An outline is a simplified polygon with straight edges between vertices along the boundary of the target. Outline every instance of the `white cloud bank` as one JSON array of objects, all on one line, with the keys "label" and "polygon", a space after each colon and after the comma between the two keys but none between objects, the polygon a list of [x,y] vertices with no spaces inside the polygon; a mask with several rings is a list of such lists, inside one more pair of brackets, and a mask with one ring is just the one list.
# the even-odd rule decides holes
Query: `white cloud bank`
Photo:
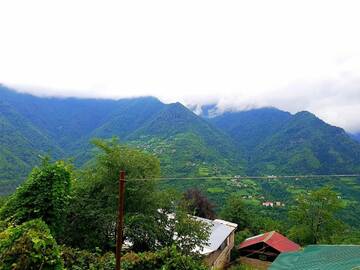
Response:
[{"label": "white cloud bank", "polygon": [[251,107],[273,106],[293,112],[301,110],[310,110],[328,122],[342,127],[352,132],[360,131],[360,68],[359,1],[285,0],[261,1],[165,0],[93,1],[89,0],[31,1],[5,0],[0,2],[0,83],[40,95],[120,98],[132,96],[153,95],[166,102],[180,101],[189,105],[217,103],[220,110],[239,110]]}]

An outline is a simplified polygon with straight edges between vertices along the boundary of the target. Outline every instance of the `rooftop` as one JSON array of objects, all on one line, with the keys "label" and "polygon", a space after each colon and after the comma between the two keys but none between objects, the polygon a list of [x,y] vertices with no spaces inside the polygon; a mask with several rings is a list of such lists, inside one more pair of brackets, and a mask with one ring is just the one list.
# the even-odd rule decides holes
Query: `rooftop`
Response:
[{"label": "rooftop", "polygon": [[300,248],[300,246],[279,233],[275,231],[271,231],[266,233],[251,237],[246,239],[240,244],[238,248],[241,249],[245,248],[252,245],[263,242],[272,247],[280,252],[285,252],[298,251]]},{"label": "rooftop", "polygon": [[289,269],[304,270],[312,269],[321,270],[360,270],[360,245],[311,245],[304,248],[304,250],[296,252],[284,253],[280,254],[270,267],[269,270],[285,270]]},{"label": "rooftop", "polygon": [[238,225],[237,224],[218,219],[212,220],[210,220],[198,217],[195,217],[196,219],[204,222],[210,225],[211,230],[208,242],[208,245],[204,246],[200,253],[204,255],[209,254],[217,250],[218,250],[221,245],[228,237],[233,231],[235,231]]}]

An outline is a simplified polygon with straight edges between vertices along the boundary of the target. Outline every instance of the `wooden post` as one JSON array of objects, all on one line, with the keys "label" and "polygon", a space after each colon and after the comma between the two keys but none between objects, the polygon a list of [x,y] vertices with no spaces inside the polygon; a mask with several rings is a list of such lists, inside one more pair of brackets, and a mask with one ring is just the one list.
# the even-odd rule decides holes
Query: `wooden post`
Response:
[{"label": "wooden post", "polygon": [[116,270],[120,270],[121,268],[121,253],[123,238],[123,231],[124,215],[124,211],[125,183],[125,172],[121,170],[119,180],[119,198],[118,213],[117,228],[116,233],[117,231],[116,238]]}]

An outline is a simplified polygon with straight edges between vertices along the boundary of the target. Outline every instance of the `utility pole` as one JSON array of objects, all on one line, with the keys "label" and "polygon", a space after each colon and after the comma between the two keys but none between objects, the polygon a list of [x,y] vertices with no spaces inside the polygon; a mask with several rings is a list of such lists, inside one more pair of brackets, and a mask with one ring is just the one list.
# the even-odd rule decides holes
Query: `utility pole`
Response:
[{"label": "utility pole", "polygon": [[121,270],[121,252],[123,239],[123,235],[124,211],[124,207],[125,187],[125,171],[121,171],[120,173],[119,182],[119,199],[118,212],[118,216],[116,234],[116,270]]}]

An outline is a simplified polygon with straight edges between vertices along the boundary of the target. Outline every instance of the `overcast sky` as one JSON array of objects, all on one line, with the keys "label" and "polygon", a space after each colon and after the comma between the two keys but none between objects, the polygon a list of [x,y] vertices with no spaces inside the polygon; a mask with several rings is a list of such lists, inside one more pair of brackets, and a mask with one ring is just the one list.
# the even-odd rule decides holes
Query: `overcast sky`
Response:
[{"label": "overcast sky", "polygon": [[155,96],[166,102],[180,101],[188,105],[217,103],[219,112],[227,110],[241,110],[256,107],[273,106],[292,112],[309,110],[328,122],[342,127],[351,132],[360,131],[360,1],[303,0],[265,1],[162,0],[95,1],[87,0],[33,1],[0,0],[0,83],[39,95],[119,98],[123,97],[149,95]]}]

